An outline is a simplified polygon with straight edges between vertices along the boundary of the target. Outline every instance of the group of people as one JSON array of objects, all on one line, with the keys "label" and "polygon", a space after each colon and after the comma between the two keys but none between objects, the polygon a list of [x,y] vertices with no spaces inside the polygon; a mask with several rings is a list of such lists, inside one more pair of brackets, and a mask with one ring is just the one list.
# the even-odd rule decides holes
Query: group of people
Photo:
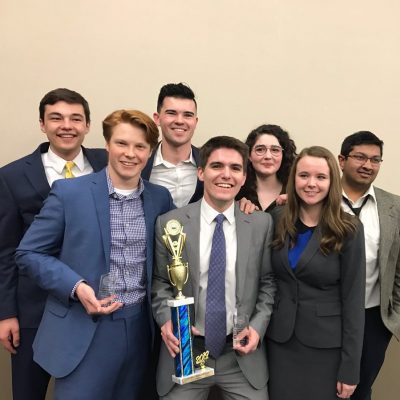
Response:
[{"label": "group of people", "polygon": [[[298,152],[289,134],[277,125],[262,125],[252,131],[244,142],[229,136],[214,136],[199,149],[190,144],[197,124],[197,103],[193,91],[183,83],[162,86],[153,119],[139,110],[115,110],[102,121],[106,149],[86,149],[81,145],[90,127],[89,103],[78,93],[68,89],[55,89],[45,95],[39,105],[40,128],[49,139],[31,154],[0,168],[0,342],[11,355],[14,400],[44,400],[50,376],[55,378],[55,399],[59,400],[194,399],[257,399],[286,400],[350,398],[360,400],[371,400],[371,388],[381,368],[391,336],[400,337],[400,198],[372,185],[382,164],[383,142],[370,131],[357,132],[344,139],[338,160],[325,148],[313,145]],[[185,385],[173,384],[174,358],[179,354],[179,341],[174,335],[167,301],[177,295],[166,270],[172,259],[163,239],[165,225],[172,219],[180,221],[187,238],[181,256],[189,265],[189,276],[183,294],[195,297],[191,313],[194,354],[210,351],[207,366],[214,368],[214,375]],[[242,342],[232,344],[233,316],[241,314],[249,318]],[[99,289],[105,277],[112,275],[114,292],[100,297]]]}]

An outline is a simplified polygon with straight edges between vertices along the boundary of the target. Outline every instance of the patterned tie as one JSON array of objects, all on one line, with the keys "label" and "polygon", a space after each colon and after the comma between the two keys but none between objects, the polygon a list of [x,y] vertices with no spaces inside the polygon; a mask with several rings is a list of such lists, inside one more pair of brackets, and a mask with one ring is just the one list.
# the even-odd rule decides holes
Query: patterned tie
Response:
[{"label": "patterned tie", "polygon": [[75,165],[76,164],[72,161],[67,161],[65,165],[65,178],[74,178],[74,176],[72,172],[72,169]]},{"label": "patterned tie", "polygon": [[221,354],[226,342],[226,317],[225,294],[225,281],[226,259],[226,247],[225,238],[223,230],[223,222],[225,218],[224,214],[220,214],[215,218],[216,224],[213,236],[208,275],[207,297],[206,302],[205,327],[205,347],[215,359]]}]

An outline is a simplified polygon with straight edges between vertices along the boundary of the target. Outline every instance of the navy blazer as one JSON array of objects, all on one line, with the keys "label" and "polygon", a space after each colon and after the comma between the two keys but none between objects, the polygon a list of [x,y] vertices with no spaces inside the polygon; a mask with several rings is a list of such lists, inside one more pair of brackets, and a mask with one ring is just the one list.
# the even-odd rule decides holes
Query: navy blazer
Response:
[{"label": "navy blazer", "polygon": [[[43,165],[41,155],[49,150],[49,142],[41,144],[33,153],[11,163],[0,169],[0,301],[0,320],[13,317],[18,317],[21,328],[37,328],[41,320],[47,294],[23,273],[18,273],[18,269],[15,263],[15,250],[34,218],[39,212],[50,190]],[[104,149],[90,149],[82,148],[85,156],[91,165],[94,171],[98,171],[106,166],[108,155]]]},{"label": "navy blazer", "polygon": [[[150,179],[152,168],[153,170],[154,158],[157,150],[161,142],[154,148],[151,156],[148,161],[145,167],[142,171],[141,175],[143,179],[148,180]],[[203,197],[203,182],[198,179],[197,178],[197,182],[196,186],[195,191],[189,202],[189,203],[193,203],[199,200]],[[200,164],[200,157],[199,150],[196,146],[191,146],[192,150],[193,157],[198,167]]]},{"label": "navy blazer", "polygon": [[279,343],[286,343],[294,334],[301,343],[307,346],[317,348],[341,348],[342,355],[338,371],[338,380],[350,384],[358,383],[364,327],[365,279],[365,245],[363,227],[359,224],[356,233],[347,238],[340,253],[332,252],[324,256],[320,249],[321,233],[319,226],[315,229],[294,270],[290,267],[288,259],[289,241],[288,235],[285,244],[281,249],[272,251],[272,266],[277,278],[277,284],[278,288],[271,320],[266,336]]},{"label": "navy blazer", "polygon": [[[67,375],[75,369],[85,356],[97,327],[97,323],[88,315],[80,302],[71,300],[71,294],[75,284],[82,278],[97,292],[101,275],[110,271],[110,218],[108,186],[105,170],[96,173],[70,180],[62,180],[56,181],[40,213],[27,231],[16,252],[16,259],[22,273],[29,275],[37,284],[49,293],[44,312],[33,346],[34,352],[34,360],[53,376],[59,378]],[[146,260],[146,277],[147,301],[150,306],[150,291],[152,279],[154,227],[157,216],[170,210],[174,206],[169,191],[163,187],[144,181],[144,190],[142,195],[147,237]],[[149,305],[149,318],[151,317]]]}]

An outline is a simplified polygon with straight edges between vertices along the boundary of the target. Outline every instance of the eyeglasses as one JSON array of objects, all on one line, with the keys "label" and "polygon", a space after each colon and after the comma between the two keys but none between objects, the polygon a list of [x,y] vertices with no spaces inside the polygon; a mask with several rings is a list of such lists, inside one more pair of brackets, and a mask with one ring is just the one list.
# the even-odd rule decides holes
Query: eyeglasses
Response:
[{"label": "eyeglasses", "polygon": [[367,155],[360,153],[358,154],[356,154],[348,155],[347,158],[349,157],[354,159],[357,163],[364,164],[369,160],[371,164],[376,166],[380,164],[383,160],[381,157],[377,156],[372,157],[368,157]]},{"label": "eyeglasses", "polygon": [[277,145],[268,146],[262,145],[257,145],[253,147],[253,149],[254,153],[258,156],[262,156],[269,150],[271,154],[271,156],[275,157],[279,157],[282,153],[284,150],[283,148]]}]

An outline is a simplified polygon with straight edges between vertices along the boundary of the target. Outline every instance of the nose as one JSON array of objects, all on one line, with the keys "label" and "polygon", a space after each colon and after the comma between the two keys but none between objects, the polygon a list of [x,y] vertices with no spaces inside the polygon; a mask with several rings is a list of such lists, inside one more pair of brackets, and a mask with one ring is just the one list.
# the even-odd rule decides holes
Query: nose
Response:
[{"label": "nose", "polygon": [[135,156],[135,150],[133,146],[127,146],[125,150],[125,156],[128,158],[134,158]]},{"label": "nose", "polygon": [[364,162],[363,167],[365,168],[372,169],[373,167],[370,159],[368,157],[367,160]]},{"label": "nose", "polygon": [[231,171],[229,167],[230,166],[225,166],[222,171],[222,177],[226,179],[229,179],[231,175]]},{"label": "nose", "polygon": [[264,153],[264,158],[269,159],[273,158],[272,157],[272,154],[270,148],[266,148],[265,155]]},{"label": "nose", "polygon": [[71,122],[69,118],[63,118],[62,121],[62,128],[65,129],[69,130],[72,127]]},{"label": "nose", "polygon": [[176,115],[175,122],[179,124],[183,124],[184,120],[183,122],[183,115],[181,113],[177,113]]},{"label": "nose", "polygon": [[307,186],[312,187],[314,187],[316,184],[316,179],[313,177],[309,177],[307,182]]}]

